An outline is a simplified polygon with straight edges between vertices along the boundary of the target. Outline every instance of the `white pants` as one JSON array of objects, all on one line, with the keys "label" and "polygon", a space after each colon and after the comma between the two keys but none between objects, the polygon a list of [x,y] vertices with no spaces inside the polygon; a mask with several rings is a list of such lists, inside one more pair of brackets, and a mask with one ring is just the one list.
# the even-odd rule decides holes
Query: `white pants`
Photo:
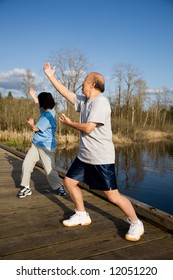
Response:
[{"label": "white pants", "polygon": [[36,147],[33,143],[31,147],[28,151],[23,162],[22,169],[22,175],[21,186],[28,186],[30,185],[31,173],[32,173],[35,166],[38,161],[41,160],[44,169],[46,173],[47,179],[50,185],[53,190],[57,189],[61,186],[61,182],[58,174],[56,170],[55,169],[55,149],[48,150],[50,149]]}]

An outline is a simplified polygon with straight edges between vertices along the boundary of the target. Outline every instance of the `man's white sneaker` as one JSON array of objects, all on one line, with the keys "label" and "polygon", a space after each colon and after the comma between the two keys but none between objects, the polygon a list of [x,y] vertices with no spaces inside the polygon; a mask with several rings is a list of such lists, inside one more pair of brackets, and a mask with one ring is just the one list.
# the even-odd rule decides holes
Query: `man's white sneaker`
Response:
[{"label": "man's white sneaker", "polygon": [[91,224],[91,219],[88,213],[86,212],[84,212],[76,211],[75,214],[74,214],[68,219],[63,221],[63,225],[69,227],[73,227],[79,225],[83,225],[83,226]]},{"label": "man's white sneaker", "polygon": [[144,233],[144,228],[143,224],[140,220],[133,222],[129,219],[127,219],[128,223],[130,223],[130,227],[126,235],[125,234],[125,239],[131,241],[136,241],[140,240],[141,237]]}]

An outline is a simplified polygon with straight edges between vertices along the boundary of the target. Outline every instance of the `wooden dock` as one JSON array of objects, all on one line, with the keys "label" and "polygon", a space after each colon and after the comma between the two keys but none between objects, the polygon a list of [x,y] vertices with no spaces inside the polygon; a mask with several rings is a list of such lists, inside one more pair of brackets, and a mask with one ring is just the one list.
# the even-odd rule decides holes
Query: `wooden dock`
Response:
[{"label": "wooden dock", "polygon": [[[62,220],[72,214],[74,207],[69,197],[62,197],[52,194],[46,179],[43,169],[37,166],[33,171],[31,184],[33,192],[31,196],[21,199],[16,196],[20,187],[20,183],[21,169],[23,160],[19,153],[11,153],[11,149],[5,149],[3,145],[0,146],[0,259],[3,260],[154,260],[173,259],[173,237],[171,229],[172,225],[165,230],[162,222],[160,227],[149,220],[147,214],[145,218],[140,209],[139,202],[136,207],[144,218],[140,217],[145,225],[145,233],[141,240],[137,242],[125,241],[124,236],[127,231],[129,226],[124,215],[120,209],[99,196],[84,189],[82,190],[86,208],[92,219],[92,224],[89,226],[80,226],[72,228],[67,228],[62,225]],[[63,178],[63,171],[60,169],[59,173]],[[172,221],[170,216],[168,220]],[[157,222],[154,218],[154,223]]]}]

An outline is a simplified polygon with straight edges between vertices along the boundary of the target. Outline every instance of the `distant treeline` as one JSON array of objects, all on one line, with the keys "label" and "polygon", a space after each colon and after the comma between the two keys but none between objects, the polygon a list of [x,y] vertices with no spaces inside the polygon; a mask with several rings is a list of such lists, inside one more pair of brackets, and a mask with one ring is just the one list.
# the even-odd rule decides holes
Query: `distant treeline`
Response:
[{"label": "distant treeline", "polygon": [[[165,131],[172,130],[173,120],[173,107],[172,98],[168,89],[164,88],[151,94],[147,94],[146,82],[141,76],[141,72],[136,68],[128,64],[121,63],[113,66],[111,75],[114,91],[109,92],[107,88],[105,94],[109,99],[112,111],[112,127],[113,133],[131,138],[135,137],[136,131],[153,130],[158,130]],[[30,129],[27,125],[26,120],[32,117],[36,120],[39,114],[38,109],[29,96],[29,87],[32,86],[36,88],[35,77],[31,71],[27,70],[22,83],[21,88],[24,98],[15,98],[10,91],[7,97],[3,97],[0,92],[0,130],[3,131],[5,130],[22,132]],[[88,64],[87,57],[81,52],[75,49],[63,49],[52,54],[52,59],[51,64],[56,66],[56,77],[72,92],[77,93],[88,70]],[[75,112],[71,105],[56,92],[54,96],[57,103],[56,109],[57,111],[57,121],[60,114],[64,113],[73,120],[78,121],[79,119],[79,114]],[[78,132],[73,129],[58,122],[57,130],[58,136],[70,134],[78,135]],[[39,85],[39,90],[45,86],[43,85]],[[51,87],[51,92],[55,90]]]},{"label": "distant treeline", "polygon": [[[159,130],[164,131],[171,129],[173,122],[173,106],[168,106],[165,98],[165,103],[163,103],[163,98],[159,97],[153,101],[151,107],[150,105],[145,99],[145,95],[128,96],[124,94],[121,97],[121,103],[117,95],[113,100],[111,97],[110,102],[112,110],[112,129],[114,134],[118,133],[125,136],[130,137],[134,134],[136,130],[140,130],[155,129]],[[14,98],[11,94],[6,97],[0,97],[0,130],[3,131],[7,130],[12,132],[13,131],[21,132],[30,130],[30,127],[28,126],[26,121],[31,117],[37,120],[39,115],[39,111],[36,104],[29,98]],[[73,120],[79,121],[79,114],[74,111],[71,104],[67,104],[62,107],[58,103],[56,107],[57,117],[57,132],[58,136],[70,134],[78,135],[78,132],[74,129],[60,123],[59,121],[59,117],[63,112]]]}]

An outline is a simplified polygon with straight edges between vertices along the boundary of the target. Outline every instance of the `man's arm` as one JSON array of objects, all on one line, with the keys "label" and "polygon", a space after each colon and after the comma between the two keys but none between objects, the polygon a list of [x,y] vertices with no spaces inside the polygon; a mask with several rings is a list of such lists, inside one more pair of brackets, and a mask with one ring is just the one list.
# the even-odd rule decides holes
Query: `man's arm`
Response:
[{"label": "man's arm", "polygon": [[70,91],[58,80],[57,80],[55,76],[56,66],[55,66],[51,68],[49,61],[48,63],[47,61],[44,65],[44,71],[46,75],[57,91],[64,97],[73,104],[74,104],[74,101],[75,93],[74,93]]},{"label": "man's arm", "polygon": [[62,114],[60,118],[59,118],[61,122],[74,128],[78,130],[86,133],[89,134],[93,131],[97,124],[92,122],[86,123],[80,123],[71,121],[70,119],[63,114]]}]

